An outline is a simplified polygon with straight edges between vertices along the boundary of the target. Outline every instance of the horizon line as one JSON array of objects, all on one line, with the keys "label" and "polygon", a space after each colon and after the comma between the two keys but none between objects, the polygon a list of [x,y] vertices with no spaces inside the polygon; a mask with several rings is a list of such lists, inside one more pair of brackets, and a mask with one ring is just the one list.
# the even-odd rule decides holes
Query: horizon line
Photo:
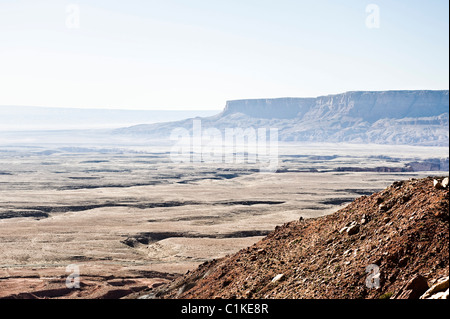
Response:
[{"label": "horizon line", "polygon": [[[199,111],[202,112],[206,112],[223,111],[223,107],[221,108],[207,109],[200,108],[202,109],[191,108],[193,109],[180,109],[176,108],[164,109],[129,109],[121,107],[67,107],[63,106],[21,105],[16,105],[0,104],[0,108],[3,107],[11,107],[34,108],[46,108],[80,110],[122,111],[138,112],[147,111],[181,112],[195,112]],[[449,89],[401,89],[399,90],[394,89],[390,90],[356,90],[346,91],[341,93],[321,95],[305,97],[293,96],[278,97],[262,98],[243,98],[226,100],[225,103],[234,101],[257,100],[266,100],[289,99],[315,99],[323,97],[342,95],[352,93],[370,93],[393,92],[449,92]]]}]

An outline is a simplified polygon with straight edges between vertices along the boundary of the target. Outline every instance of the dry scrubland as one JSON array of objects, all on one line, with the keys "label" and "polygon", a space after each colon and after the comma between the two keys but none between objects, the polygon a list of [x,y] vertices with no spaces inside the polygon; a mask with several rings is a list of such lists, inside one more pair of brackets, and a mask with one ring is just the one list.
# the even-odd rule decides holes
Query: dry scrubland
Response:
[{"label": "dry scrubland", "polygon": [[[429,176],[440,172],[372,172],[338,171],[339,167],[375,168],[379,167],[402,168],[418,154],[423,154],[423,149],[367,148],[364,152],[358,147],[326,149],[315,146],[308,148],[280,148],[279,172],[271,174],[259,174],[257,166],[237,164],[173,164],[166,149],[66,148],[47,147],[3,147],[0,151],[0,297],[117,298],[166,282],[207,261],[234,253],[257,242],[279,225],[303,217],[307,219],[331,214],[354,199],[383,189],[395,181]],[[78,291],[65,288],[66,267],[71,264],[79,265],[82,287]],[[427,157],[442,156],[447,150],[428,148]]]}]

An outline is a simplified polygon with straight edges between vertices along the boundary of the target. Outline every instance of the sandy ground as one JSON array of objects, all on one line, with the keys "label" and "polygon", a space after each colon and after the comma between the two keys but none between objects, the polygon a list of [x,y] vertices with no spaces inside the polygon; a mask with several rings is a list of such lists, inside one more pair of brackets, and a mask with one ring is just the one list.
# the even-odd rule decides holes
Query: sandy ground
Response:
[{"label": "sandy ground", "polygon": [[[125,154],[117,152],[72,153],[62,152],[42,155],[37,150],[0,154],[0,235],[0,297],[35,291],[58,291],[51,294],[42,292],[42,296],[74,298],[115,297],[171,279],[170,274],[182,274],[205,261],[231,254],[256,242],[276,226],[302,217],[311,218],[330,214],[357,197],[383,189],[396,180],[428,176],[431,172],[411,173],[337,172],[332,168],[343,166],[384,166],[401,167],[405,163],[377,158],[342,157],[322,159],[283,157],[280,165],[282,173],[263,174],[242,165],[173,165],[164,153],[152,154]],[[65,290],[66,267],[73,264],[79,265],[81,282],[93,289],[85,293]],[[128,280],[117,293],[118,280]]]}]

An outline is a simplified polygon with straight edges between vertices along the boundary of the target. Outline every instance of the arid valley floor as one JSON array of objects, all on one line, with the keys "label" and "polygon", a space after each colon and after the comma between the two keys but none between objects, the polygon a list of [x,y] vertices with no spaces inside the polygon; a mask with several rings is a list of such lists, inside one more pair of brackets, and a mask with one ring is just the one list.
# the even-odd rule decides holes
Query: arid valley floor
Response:
[{"label": "arid valley floor", "polygon": [[[170,159],[168,150],[163,148],[115,147],[64,147],[60,145],[6,146],[0,147],[0,297],[50,298],[117,298],[168,281],[208,260],[234,253],[253,244],[277,226],[301,218],[313,218],[329,214],[358,197],[371,194],[386,187],[395,181],[441,174],[432,170],[414,171],[407,169],[410,162],[425,162],[432,158],[448,158],[448,148],[333,146],[328,145],[290,146],[281,147],[277,173],[259,173],[257,166],[244,164],[175,164]],[[81,289],[66,288],[67,269],[68,265],[77,265],[80,271]]]}]

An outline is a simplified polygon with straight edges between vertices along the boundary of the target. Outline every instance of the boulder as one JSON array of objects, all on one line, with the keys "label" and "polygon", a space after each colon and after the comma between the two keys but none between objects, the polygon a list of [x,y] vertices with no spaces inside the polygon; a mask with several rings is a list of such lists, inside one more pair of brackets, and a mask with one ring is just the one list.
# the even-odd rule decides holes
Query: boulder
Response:
[{"label": "boulder", "polygon": [[360,224],[363,225],[367,223],[368,219],[367,215],[365,214],[364,213],[361,219]]},{"label": "boulder", "polygon": [[445,290],[447,291],[439,292],[437,293],[426,299],[449,299],[449,289]]},{"label": "boulder", "polygon": [[284,278],[284,274],[279,274],[273,278],[271,282],[273,283],[277,283],[283,280]]},{"label": "boulder", "polygon": [[441,184],[443,188],[447,188],[449,185],[449,178],[447,177],[445,178],[444,178],[442,182],[441,183]]},{"label": "boulder", "polygon": [[434,179],[433,182],[433,184],[434,188],[438,189],[442,189],[443,187],[442,188],[442,183],[438,180]]},{"label": "boulder", "polygon": [[433,298],[434,296],[438,294],[445,293],[445,290],[447,290],[447,297],[448,295],[449,282],[449,278],[448,276],[440,279],[430,288],[419,298],[422,299],[441,299],[439,298]]},{"label": "boulder", "polygon": [[399,292],[396,296],[395,299],[418,299],[429,289],[427,281],[425,277],[419,274],[418,274],[405,285]]},{"label": "boulder", "polygon": [[358,224],[354,224],[356,225],[353,225],[347,228],[347,234],[350,235],[350,236],[358,233],[360,228]]}]

